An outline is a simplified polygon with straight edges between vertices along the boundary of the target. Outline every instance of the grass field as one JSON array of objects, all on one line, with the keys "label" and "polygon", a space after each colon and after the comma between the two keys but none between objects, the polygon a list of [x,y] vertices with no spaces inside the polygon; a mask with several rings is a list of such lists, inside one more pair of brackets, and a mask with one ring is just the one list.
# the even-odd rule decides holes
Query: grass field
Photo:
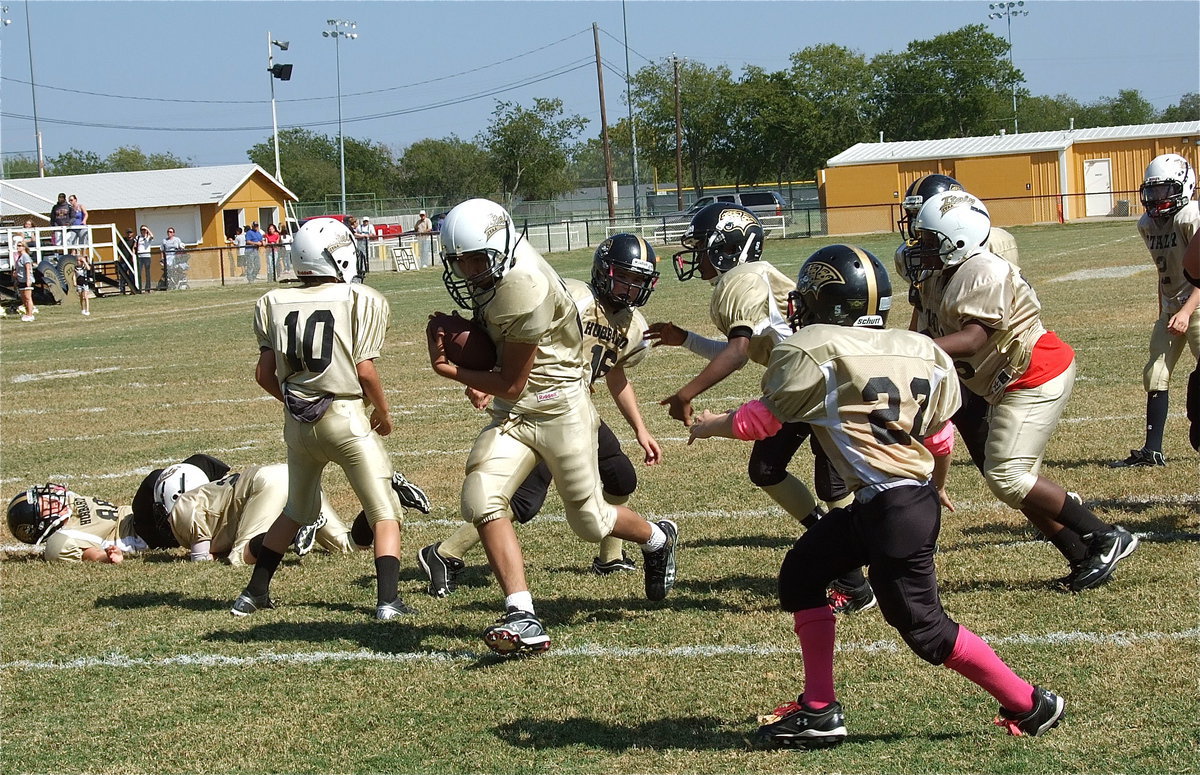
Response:
[{"label": "grass field", "polygon": [[[1077,349],[1080,378],[1042,473],[1081,493],[1101,517],[1139,533],[1143,543],[1107,586],[1073,597],[1050,587],[1066,564],[1017,514],[996,504],[959,445],[950,479],[957,512],[944,515],[938,569],[948,612],[991,642],[1019,673],[1066,696],[1069,719],[1043,739],[1011,738],[989,723],[997,708],[989,696],[949,670],[927,666],[910,653],[874,610],[840,621],[837,678],[851,736],[842,747],[824,752],[758,751],[746,745],[756,717],[800,691],[801,660],[790,619],[774,605],[775,572],[798,527],[745,479],[749,445],[717,440],[687,448],[685,432],[657,404],[703,365],[687,351],[663,348],[632,374],[650,427],[664,447],[665,463],[646,470],[631,504],[647,516],[670,516],[680,524],[679,584],[664,603],[645,602],[639,573],[604,579],[586,574],[594,549],[572,537],[553,493],[542,516],[521,530],[532,590],[555,645],[544,657],[505,662],[491,656],[478,636],[502,605],[480,551],[457,593],[445,601],[426,598],[413,553],[454,529],[464,457],[484,419],[467,405],[459,387],[430,373],[422,337],[426,315],[453,307],[436,271],[370,276],[393,305],[392,327],[380,367],[398,423],[387,443],[396,468],[424,487],[436,505],[432,515],[408,514],[400,590],[420,614],[386,623],[373,621],[374,587],[370,555],[288,557],[276,580],[281,608],[237,621],[226,610],[250,574],[218,564],[188,565],[181,551],[152,553],[117,566],[53,567],[20,550],[5,531],[0,642],[4,772],[192,772],[669,773],[863,772],[1136,773],[1199,771],[1197,462],[1186,441],[1182,372],[1175,377],[1165,468],[1112,471],[1105,464],[1141,444],[1145,404],[1140,375],[1155,309],[1155,276],[1131,222],[1015,229],[1025,273],[1040,294],[1046,323]],[[71,303],[43,310],[35,324],[0,322],[3,496],[48,479],[118,503],[128,503],[145,473],[203,450],[238,466],[284,460],[279,408],[253,382],[252,304],[265,285],[97,300],[89,320]],[[712,334],[705,282],[678,283],[668,266],[646,314]],[[757,395],[761,368],[751,365],[697,401],[697,408],[726,409]],[[765,257],[791,276],[822,240],[769,241]],[[358,511],[342,473],[329,469],[325,487],[343,516]],[[587,277],[589,250],[551,257],[565,277]],[[596,403],[633,455],[637,446],[606,395]],[[894,235],[862,241],[890,267]],[[901,291],[890,324],[905,326],[909,312]],[[809,480],[812,459],[802,452],[793,469]]]}]

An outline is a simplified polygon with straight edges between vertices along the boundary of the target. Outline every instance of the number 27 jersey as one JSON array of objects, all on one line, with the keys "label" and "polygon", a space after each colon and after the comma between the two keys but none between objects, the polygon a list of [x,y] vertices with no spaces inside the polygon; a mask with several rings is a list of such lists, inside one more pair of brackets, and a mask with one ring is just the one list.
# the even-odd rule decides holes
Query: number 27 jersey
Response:
[{"label": "number 27 jersey", "polygon": [[389,320],[390,308],[380,292],[363,284],[326,283],[307,287],[274,289],[259,299],[255,309],[254,327],[259,346],[275,351],[275,374],[280,384],[311,399],[326,394],[345,399],[362,395],[356,367],[362,361],[379,357]]},{"label": "number 27 jersey", "polygon": [[762,382],[764,403],[781,422],[807,422],[851,490],[901,479],[927,481],[932,471],[933,457],[921,442],[925,435],[940,428],[960,406],[960,390],[952,359],[926,336],[896,329],[883,330],[825,325],[808,325],[775,347]]}]

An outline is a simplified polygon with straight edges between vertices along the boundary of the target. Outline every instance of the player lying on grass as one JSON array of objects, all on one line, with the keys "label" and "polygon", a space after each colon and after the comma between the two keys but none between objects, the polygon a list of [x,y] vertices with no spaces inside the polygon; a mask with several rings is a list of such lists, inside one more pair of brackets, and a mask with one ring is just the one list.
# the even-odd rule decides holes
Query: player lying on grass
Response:
[{"label": "player lying on grass", "polygon": [[[31,487],[10,500],[6,515],[9,529],[17,539],[34,546],[45,544],[44,558],[49,561],[119,563],[129,554],[150,549],[188,548],[191,561],[221,559],[235,566],[255,564],[262,537],[288,496],[286,465],[251,466],[240,472],[231,472],[226,464],[207,455],[197,455],[146,477],[132,507],[118,506],[104,500],[83,495],[53,483]],[[348,528],[322,494],[322,517],[318,528],[299,531],[293,543],[296,554],[305,555],[317,544],[331,553],[347,553],[370,546],[370,530],[362,513]],[[395,485],[414,506],[428,510],[428,502],[421,491],[396,472]]]},{"label": "player lying on grass", "polygon": [[927,433],[941,429],[959,406],[960,396],[953,360],[926,337],[910,331],[884,328],[892,290],[887,272],[875,257],[856,247],[836,244],[814,253],[801,268],[788,319],[798,331],[773,349],[763,382],[763,396],[723,415],[704,411],[691,427],[691,441],[716,436],[749,440],[767,438],[789,422],[808,422],[854,496],[851,505],[831,511],[799,538],[782,563],[779,578],[780,607],[791,613],[802,650],[804,686],[801,696],[764,717],[756,735],[767,745],[826,747],[839,745],[847,736],[844,714],[834,689],[835,616],[826,602],[826,585],[843,572],[865,565],[882,614],[918,656],[932,664],[948,666],[984,689],[1001,703],[996,723],[1015,735],[1039,735],[1061,722],[1066,704],[1059,696],[1021,680],[977,635],[950,619],[941,605],[933,559],[940,527],[940,498],[930,482],[933,458],[922,442]]}]

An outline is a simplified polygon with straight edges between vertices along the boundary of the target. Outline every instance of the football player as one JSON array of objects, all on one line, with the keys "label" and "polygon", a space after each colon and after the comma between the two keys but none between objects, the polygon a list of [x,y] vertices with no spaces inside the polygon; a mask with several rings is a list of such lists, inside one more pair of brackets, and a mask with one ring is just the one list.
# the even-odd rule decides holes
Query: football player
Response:
[{"label": "football player", "polygon": [[[1187,394],[1187,417],[1189,421],[1189,441],[1194,450],[1200,451],[1200,361],[1189,376]],[[1188,246],[1183,262],[1183,273],[1188,282],[1195,287],[1200,288],[1200,240],[1193,239]]]},{"label": "football player", "polygon": [[1005,505],[1021,510],[1070,563],[1070,573],[1061,581],[1075,593],[1096,586],[1110,579],[1118,562],[1136,549],[1139,540],[1126,529],[1103,522],[1054,482],[1039,474],[1045,447],[1064,410],[1075,380],[1074,350],[1041,323],[1039,299],[1017,267],[986,249],[991,219],[984,202],[963,191],[949,191],[933,196],[923,205],[914,222],[915,242],[905,253],[910,277],[926,274],[920,289],[928,333],[952,358],[964,387],[989,403],[981,469],[989,488]]},{"label": "football player", "polygon": [[892,289],[886,270],[874,256],[854,246],[836,245],[817,250],[801,267],[789,317],[798,332],[773,349],[763,382],[763,396],[723,415],[705,411],[691,427],[691,441],[716,436],[747,440],[766,438],[790,422],[809,422],[855,497],[848,507],[832,511],[799,538],[782,563],[779,579],[780,604],[792,617],[802,651],[804,683],[801,695],[763,718],[756,735],[766,745],[814,748],[838,746],[847,736],[843,710],[834,688],[835,617],[825,602],[825,586],[839,574],[866,563],[882,614],[920,659],[952,669],[980,686],[1001,703],[996,723],[1015,735],[1039,735],[1060,723],[1066,705],[1060,696],[1025,682],[977,635],[948,617],[940,601],[933,559],[940,527],[940,503],[929,481],[933,459],[921,439],[943,426],[960,404],[954,361],[926,337],[910,331],[884,329]]},{"label": "football player", "polygon": [[402,507],[391,485],[392,468],[382,439],[393,431],[388,402],[375,362],[380,355],[390,316],[389,305],[380,293],[356,280],[357,256],[354,234],[337,219],[321,218],[308,221],[297,231],[293,244],[293,264],[302,286],[270,290],[256,303],[254,327],[260,350],[255,376],[257,384],[284,405],[284,437],[288,450],[288,500],[263,540],[249,584],[234,602],[230,613],[242,617],[274,606],[268,588],[285,550],[300,527],[314,525],[320,517],[321,474],[330,461],[341,467],[359,500],[372,530],[377,583],[376,619],[387,620],[413,612],[398,595]]},{"label": "football player", "polygon": [[[964,187],[952,177],[942,174],[926,174],[914,180],[907,189],[902,204],[902,216],[897,225],[904,240],[896,250],[894,259],[897,273],[909,281],[908,299],[913,309],[909,329],[927,334],[929,328],[923,311],[934,303],[926,303],[921,292],[924,280],[928,278],[929,270],[915,269],[911,274],[906,258],[906,251],[917,243],[913,224],[924,202],[938,194],[950,191],[965,191]],[[961,406],[953,418],[949,434],[956,428],[962,436],[974,464],[982,473],[987,432],[987,401],[962,386]],[[1019,267],[1019,255],[1014,236],[1005,230],[993,225],[988,237],[987,250]],[[934,482],[938,484],[940,498],[944,507],[953,510],[951,501],[944,488],[950,463],[950,456],[935,457]]]},{"label": "football player", "polygon": [[523,555],[512,524],[511,496],[540,460],[546,463],[563,502],[569,526],[581,539],[595,543],[610,535],[642,545],[646,594],[651,601],[664,599],[674,584],[677,528],[669,519],[651,524],[627,507],[606,502],[598,473],[597,438],[599,419],[588,392],[588,374],[581,346],[583,333],[576,304],[559,276],[516,230],[506,209],[483,198],[457,204],[447,215],[440,233],[445,286],[459,307],[472,310],[495,343],[500,360],[492,371],[469,370],[450,363],[445,354],[444,331],[436,326],[426,331],[430,361],[434,372],[494,398],[488,407],[492,419],[477,437],[467,460],[461,499],[462,518],[476,525],[490,564],[505,597],[505,614],[482,634],[488,647],[500,654],[545,651],[551,640],[536,614],[524,571]]},{"label": "football player", "polygon": [[1145,442],[1142,448],[1132,450],[1127,458],[1109,464],[1113,467],[1146,467],[1163,466],[1166,462],[1162,451],[1165,424],[1168,412],[1168,391],[1171,374],[1186,345],[1194,358],[1200,357],[1200,290],[1187,281],[1182,260],[1200,225],[1200,205],[1193,198],[1197,181],[1196,171],[1188,161],[1178,154],[1169,153],[1155,157],[1148,166],[1139,193],[1145,212],[1138,221],[1137,228],[1158,271],[1157,296],[1159,315],[1151,331],[1149,345],[1150,355],[1143,372],[1143,385],[1147,392]]},{"label": "football player", "polygon": [[145,550],[149,546],[136,534],[131,508],[70,491],[61,484],[48,483],[31,487],[15,496],[9,501],[6,514],[8,529],[17,540],[36,546],[45,544],[44,560],[60,562],[82,562],[121,563],[126,555]]},{"label": "football player", "polygon": [[[716,202],[697,211],[681,239],[684,249],[673,257],[677,277],[684,282],[697,274],[714,285],[710,305],[710,318],[727,339],[713,340],[666,322],[651,323],[646,338],[658,345],[682,346],[709,361],[701,373],[660,403],[668,406],[670,417],[691,425],[693,399],[752,361],[766,366],[772,348],[792,333],[786,319],[787,298],[795,283],[761,258],[764,246],[764,230],[758,218],[744,206]],[[803,525],[808,526],[822,514],[806,485],[786,470],[789,463],[811,432],[805,423],[793,423],[778,433],[754,443],[748,467],[749,479]],[[838,613],[850,613],[874,606],[870,587],[860,571],[835,581],[829,601]],[[810,443],[814,454],[814,478],[818,496],[830,506],[844,502],[849,493],[815,440]]]},{"label": "football player", "polygon": [[[621,233],[604,240],[595,250],[590,284],[569,278],[563,280],[577,307],[583,329],[582,347],[592,384],[602,379],[642,448],[646,465],[655,465],[661,461],[661,448],[647,429],[638,407],[636,393],[625,372],[642,361],[649,349],[643,337],[647,326],[640,309],[649,299],[658,280],[657,259],[653,248],[637,235]],[[443,598],[455,590],[466,553],[480,541],[474,524],[466,523],[445,540],[421,549],[417,560],[429,579],[428,594]],[[608,425],[600,420],[597,451],[604,501],[614,505],[625,504],[638,484],[636,470]],[[522,525],[532,519],[541,508],[552,480],[550,469],[543,460],[517,489],[510,502],[514,519]],[[610,535],[602,539],[591,567],[598,576],[637,568],[622,548],[622,541]],[[476,408],[484,409],[491,398],[467,387]]]}]

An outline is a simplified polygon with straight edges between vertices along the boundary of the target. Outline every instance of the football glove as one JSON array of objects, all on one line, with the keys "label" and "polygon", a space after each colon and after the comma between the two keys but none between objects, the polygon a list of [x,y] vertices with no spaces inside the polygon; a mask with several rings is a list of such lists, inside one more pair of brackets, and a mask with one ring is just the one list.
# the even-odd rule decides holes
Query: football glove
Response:
[{"label": "football glove", "polygon": [[409,481],[399,472],[394,472],[391,481],[391,486],[396,492],[402,505],[408,508],[413,508],[425,514],[429,514],[431,509],[429,498],[419,487]]}]

